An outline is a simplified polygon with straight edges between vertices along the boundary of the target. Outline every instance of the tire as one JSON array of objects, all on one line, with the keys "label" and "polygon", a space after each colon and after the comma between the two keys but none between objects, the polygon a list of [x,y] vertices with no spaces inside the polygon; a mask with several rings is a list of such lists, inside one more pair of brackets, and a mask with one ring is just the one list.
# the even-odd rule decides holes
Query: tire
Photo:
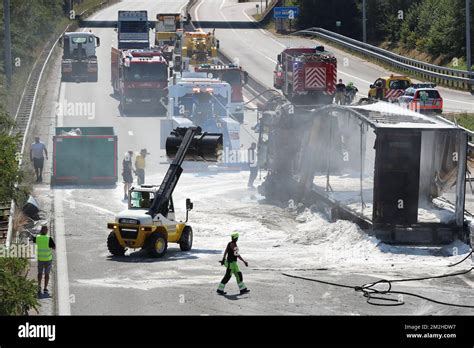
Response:
[{"label": "tire", "polygon": [[193,239],[193,232],[191,227],[186,225],[182,233],[181,238],[179,243],[181,251],[189,251],[192,249]]},{"label": "tire", "polygon": [[110,232],[110,233],[107,239],[107,246],[110,253],[115,256],[124,256],[125,252],[125,248],[121,246],[117,238],[116,237],[114,232]]},{"label": "tire", "polygon": [[167,249],[167,240],[166,236],[162,233],[158,232],[153,234],[148,238],[147,243],[146,251],[150,257],[156,258],[160,258],[161,257],[166,253]]}]

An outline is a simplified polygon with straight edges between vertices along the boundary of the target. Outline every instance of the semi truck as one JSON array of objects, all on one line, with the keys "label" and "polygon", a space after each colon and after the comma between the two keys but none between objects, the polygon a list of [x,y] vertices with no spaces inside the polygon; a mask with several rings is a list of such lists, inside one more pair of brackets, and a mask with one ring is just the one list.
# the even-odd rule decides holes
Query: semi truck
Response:
[{"label": "semi truck", "polygon": [[118,11],[118,18],[116,31],[118,35],[118,49],[141,49],[150,47],[149,32],[151,28],[150,23],[148,20],[148,14],[146,10],[141,10],[137,11]]},{"label": "semi truck", "polygon": [[62,81],[84,81],[96,82],[98,79],[98,63],[96,53],[96,48],[100,46],[100,39],[90,32],[67,32],[61,37],[60,44],[63,49],[63,53],[61,63],[61,77]]},{"label": "semi truck", "polygon": [[157,110],[161,108],[162,102],[162,98],[166,98],[168,83],[168,63],[162,54],[160,50],[150,49],[121,50],[112,47],[111,52],[111,83],[113,87],[114,93],[120,100],[120,106],[123,112],[127,113],[133,108],[144,106]]},{"label": "semi truck", "polygon": [[274,72],[274,87],[281,90],[286,98],[291,102],[303,104],[331,104],[335,94],[337,81],[337,61],[333,54],[325,50],[323,46],[319,46],[312,48],[289,48],[284,50],[278,57],[276,68]]}]

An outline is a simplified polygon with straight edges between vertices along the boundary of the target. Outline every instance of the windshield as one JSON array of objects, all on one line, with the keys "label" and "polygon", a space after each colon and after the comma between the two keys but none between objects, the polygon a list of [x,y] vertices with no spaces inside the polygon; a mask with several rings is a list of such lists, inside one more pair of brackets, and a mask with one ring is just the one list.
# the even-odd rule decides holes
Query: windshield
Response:
[{"label": "windshield", "polygon": [[438,91],[436,90],[421,90],[423,91],[418,91],[418,98],[423,99],[435,99],[440,98],[440,95]]},{"label": "windshield", "polygon": [[72,37],[71,40],[74,44],[83,44],[87,42],[87,37]]},{"label": "windshield", "polygon": [[122,21],[120,22],[119,23],[119,28],[120,32],[125,33],[147,33],[148,29],[147,22],[143,21]]},{"label": "windshield", "polygon": [[407,80],[391,80],[390,83],[390,89],[406,89],[410,86],[410,82]]},{"label": "windshield", "polygon": [[138,64],[131,64],[130,67],[124,70],[124,77],[125,81],[159,81],[166,80],[168,76],[166,64],[136,63]]},{"label": "windshield", "polygon": [[146,209],[150,208],[154,198],[155,197],[153,192],[146,192],[132,191],[130,197],[130,208],[141,209]]}]

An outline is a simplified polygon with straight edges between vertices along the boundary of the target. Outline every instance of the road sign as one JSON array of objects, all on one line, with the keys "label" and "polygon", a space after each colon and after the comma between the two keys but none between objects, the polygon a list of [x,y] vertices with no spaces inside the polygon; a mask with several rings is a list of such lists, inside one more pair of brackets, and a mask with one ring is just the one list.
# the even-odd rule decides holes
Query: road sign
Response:
[{"label": "road sign", "polygon": [[299,8],[300,7],[297,6],[293,7],[275,7],[274,10],[274,18],[277,19],[294,19],[299,16]]}]

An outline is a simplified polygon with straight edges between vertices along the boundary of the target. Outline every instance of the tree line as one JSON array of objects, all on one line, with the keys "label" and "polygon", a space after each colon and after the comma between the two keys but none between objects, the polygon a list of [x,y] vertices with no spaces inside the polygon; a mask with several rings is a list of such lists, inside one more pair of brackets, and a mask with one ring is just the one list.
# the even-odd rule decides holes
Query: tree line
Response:
[{"label": "tree line", "polygon": [[[369,43],[377,45],[384,43],[390,48],[399,48],[407,50],[415,50],[420,53],[424,53],[439,64],[448,64],[454,58],[463,58],[458,61],[463,61],[466,53],[465,42],[466,37],[465,12],[465,0],[366,0],[366,17],[367,39]],[[299,28],[320,27],[360,40],[362,39],[362,0],[296,0],[291,2],[300,6],[301,13],[297,23]],[[474,13],[471,6],[471,18]],[[339,20],[341,26],[336,26]]]}]

